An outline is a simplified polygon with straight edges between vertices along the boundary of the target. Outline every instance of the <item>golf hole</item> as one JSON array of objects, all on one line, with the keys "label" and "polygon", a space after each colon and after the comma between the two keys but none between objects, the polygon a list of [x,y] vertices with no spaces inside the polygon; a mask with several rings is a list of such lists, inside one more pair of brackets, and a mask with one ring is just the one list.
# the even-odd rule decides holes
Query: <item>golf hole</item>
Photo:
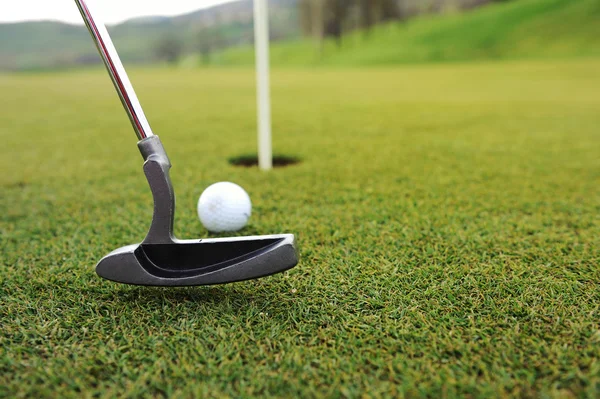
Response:
[{"label": "golf hole", "polygon": [[[240,155],[242,156],[233,157],[228,160],[231,165],[242,167],[253,167],[258,166],[258,159],[257,155]],[[273,167],[276,168],[284,167],[294,165],[300,163],[301,161],[298,157],[283,155],[273,155]]]}]

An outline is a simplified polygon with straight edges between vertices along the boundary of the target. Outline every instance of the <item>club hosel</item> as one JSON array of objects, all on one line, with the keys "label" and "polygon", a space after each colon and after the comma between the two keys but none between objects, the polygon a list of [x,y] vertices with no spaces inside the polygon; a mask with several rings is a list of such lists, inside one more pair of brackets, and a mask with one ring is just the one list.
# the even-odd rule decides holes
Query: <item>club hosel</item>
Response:
[{"label": "club hosel", "polygon": [[168,244],[173,243],[173,227],[175,207],[175,196],[169,174],[169,170],[171,166],[169,159],[163,146],[158,136],[155,135],[138,141],[138,147],[145,161],[143,167],[144,172],[152,193],[154,204],[154,212],[151,226],[143,243],[150,244]]},{"label": "club hosel", "polygon": [[146,161],[150,159],[154,159],[159,162],[165,164],[170,168],[171,164],[167,154],[159,138],[156,134],[147,138],[143,139],[138,142],[138,147],[143,158]]}]

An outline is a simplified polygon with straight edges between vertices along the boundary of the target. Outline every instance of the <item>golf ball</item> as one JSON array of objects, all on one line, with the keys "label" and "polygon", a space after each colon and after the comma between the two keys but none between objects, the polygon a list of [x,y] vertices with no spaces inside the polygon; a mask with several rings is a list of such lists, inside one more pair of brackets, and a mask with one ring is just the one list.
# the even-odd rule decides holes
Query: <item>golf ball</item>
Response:
[{"label": "golf ball", "polygon": [[211,232],[228,232],[240,230],[246,225],[251,215],[251,201],[249,196],[243,188],[236,184],[229,182],[220,182],[212,185],[205,189],[201,195],[198,202],[197,210],[199,218],[204,227]]}]

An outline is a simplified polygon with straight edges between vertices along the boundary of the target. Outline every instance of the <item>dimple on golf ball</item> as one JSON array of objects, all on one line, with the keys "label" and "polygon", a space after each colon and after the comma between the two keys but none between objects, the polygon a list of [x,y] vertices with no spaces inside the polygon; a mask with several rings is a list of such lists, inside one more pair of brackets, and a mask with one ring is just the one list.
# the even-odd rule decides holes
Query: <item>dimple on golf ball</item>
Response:
[{"label": "dimple on golf ball", "polygon": [[230,232],[242,229],[247,223],[251,215],[251,201],[249,196],[243,188],[236,184],[229,182],[220,182],[212,185],[205,189],[201,195],[198,202],[197,210],[199,218],[204,227],[211,232],[217,233],[222,232]]}]

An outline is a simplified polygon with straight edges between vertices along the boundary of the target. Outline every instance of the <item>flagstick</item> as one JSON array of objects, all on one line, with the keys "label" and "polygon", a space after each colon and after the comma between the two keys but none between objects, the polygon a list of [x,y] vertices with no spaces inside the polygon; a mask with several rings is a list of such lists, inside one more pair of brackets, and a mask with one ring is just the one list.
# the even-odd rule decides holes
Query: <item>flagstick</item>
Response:
[{"label": "flagstick", "polygon": [[258,140],[258,156],[259,168],[263,170],[268,170],[272,169],[272,149],[271,126],[271,117],[269,63],[269,36],[268,15],[267,0],[254,0],[254,17],[255,39],[256,65],[257,93]]}]

